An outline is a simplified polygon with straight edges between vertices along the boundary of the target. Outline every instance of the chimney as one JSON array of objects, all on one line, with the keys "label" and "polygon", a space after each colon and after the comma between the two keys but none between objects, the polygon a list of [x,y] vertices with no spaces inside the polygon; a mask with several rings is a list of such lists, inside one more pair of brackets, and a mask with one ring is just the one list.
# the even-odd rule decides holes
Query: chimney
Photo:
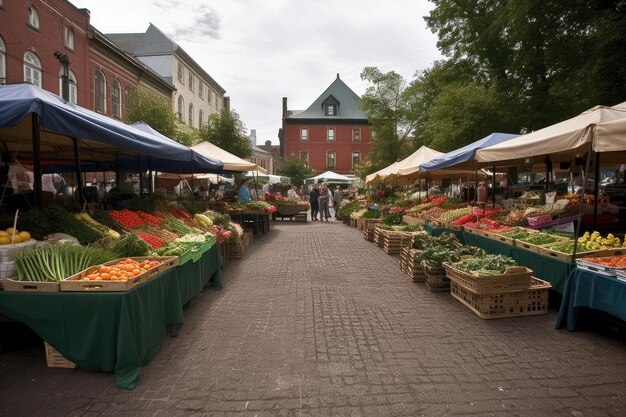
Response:
[{"label": "chimney", "polygon": [[252,146],[256,146],[257,142],[256,139],[256,129],[251,129],[250,132],[250,139]]},{"label": "chimney", "polygon": [[266,140],[265,143],[265,150],[271,153],[272,151],[272,142],[270,140]]},{"label": "chimney", "polygon": [[287,97],[283,97],[282,100],[283,100],[282,105],[282,118],[285,119],[287,114]]},{"label": "chimney", "polygon": [[340,79],[340,77],[339,72],[338,74],[337,72],[336,79]]},{"label": "chimney", "polygon": [[224,110],[225,108],[226,110],[226,111],[230,113],[231,109],[230,108],[230,97],[225,96],[223,99]]}]

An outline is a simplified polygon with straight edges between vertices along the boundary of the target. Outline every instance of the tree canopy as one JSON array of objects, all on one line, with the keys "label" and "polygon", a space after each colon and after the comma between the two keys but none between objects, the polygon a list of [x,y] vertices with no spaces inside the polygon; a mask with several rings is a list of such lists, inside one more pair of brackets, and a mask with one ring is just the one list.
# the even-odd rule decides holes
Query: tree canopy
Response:
[{"label": "tree canopy", "polygon": [[238,115],[234,110],[230,111],[225,109],[218,113],[214,113],[209,116],[208,123],[201,128],[200,133],[201,138],[241,158],[249,158],[252,154],[251,143],[246,133],[245,126]]},{"label": "tree canopy", "polygon": [[306,163],[305,161],[293,156],[287,156],[276,172],[280,175],[290,177],[293,185],[300,185],[304,184],[304,179],[308,178],[313,176],[313,172]]}]

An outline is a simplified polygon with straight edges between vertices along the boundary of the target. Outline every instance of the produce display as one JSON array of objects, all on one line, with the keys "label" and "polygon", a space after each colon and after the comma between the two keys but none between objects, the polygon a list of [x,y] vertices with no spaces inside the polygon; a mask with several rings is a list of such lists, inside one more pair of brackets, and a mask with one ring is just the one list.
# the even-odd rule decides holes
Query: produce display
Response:
[{"label": "produce display", "polygon": [[536,233],[528,236],[516,239],[523,242],[535,245],[544,245],[557,242],[562,239],[557,237],[546,234],[540,233]]},{"label": "produce display", "polygon": [[583,258],[580,260],[584,261],[614,268],[626,268],[626,256],[617,256],[613,257],[591,258]]},{"label": "produce display", "polygon": [[42,245],[21,253],[13,255],[18,274],[18,280],[23,281],[60,281],[89,267],[115,259],[115,254],[111,251],[102,250],[102,248],[75,246],[71,244],[59,244],[55,245]]},{"label": "produce display", "polygon": [[509,267],[516,266],[518,265],[512,258],[502,255],[487,255],[482,257],[477,257],[469,259],[464,259],[452,264],[453,268],[469,273],[475,276],[500,275],[504,273]]},{"label": "produce display", "polygon": [[154,260],[146,260],[139,262],[133,259],[126,258],[112,265],[103,265],[85,276],[82,280],[87,281],[126,281],[129,279],[140,275],[146,271],[162,264],[162,262]]},{"label": "produce display", "polygon": [[447,223],[451,223],[460,218],[464,216],[472,215],[472,209],[469,205],[468,207],[461,208],[447,211],[441,214],[439,220]]},{"label": "produce display", "polygon": [[618,248],[622,246],[626,247],[626,239],[622,245],[619,238],[610,233],[605,237],[601,236],[600,232],[594,231],[593,233],[585,232],[578,240],[579,245],[583,245],[590,250],[598,250],[603,249]]},{"label": "produce display", "polygon": [[463,256],[480,257],[487,255],[484,250],[480,248],[471,246],[463,246],[459,248],[450,248],[443,246],[433,245],[435,246],[430,246],[425,249],[419,254],[415,256],[415,261],[419,263],[423,261],[429,266],[434,267],[442,267],[443,262],[450,263],[459,261]]},{"label": "produce display", "polygon": [[0,230],[0,245],[4,245],[20,243],[26,242],[30,240],[32,235],[27,231],[19,231],[12,228],[8,228],[4,231]]}]

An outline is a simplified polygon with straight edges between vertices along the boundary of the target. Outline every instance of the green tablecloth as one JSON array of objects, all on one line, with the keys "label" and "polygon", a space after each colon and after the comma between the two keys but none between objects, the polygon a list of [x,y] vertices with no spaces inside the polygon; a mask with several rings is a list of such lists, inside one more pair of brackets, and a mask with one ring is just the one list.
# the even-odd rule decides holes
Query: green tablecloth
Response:
[{"label": "green tablecloth", "polygon": [[0,313],[28,326],[65,357],[84,369],[98,371],[114,371],[118,387],[129,389],[135,388],[143,365],[147,364],[162,348],[167,325],[180,326],[183,322],[183,305],[212,279],[214,286],[221,287],[218,245],[214,245],[197,263],[192,262],[165,272],[127,292],[64,292],[52,293],[0,292]]},{"label": "green tablecloth", "polygon": [[551,283],[553,290],[562,295],[564,292],[566,281],[572,269],[572,264],[518,247],[509,245],[489,238],[469,233],[452,230],[433,226],[427,223],[424,229],[430,234],[435,235],[439,235],[444,232],[454,233],[464,244],[479,247],[491,254],[500,254],[508,256],[514,259],[518,264],[523,265],[533,270],[535,276]]},{"label": "green tablecloth", "polygon": [[594,309],[603,311],[621,319],[626,321],[626,282],[620,281],[613,277],[609,277],[576,268],[571,274],[566,286],[556,323],[556,328],[561,328],[566,325],[568,330],[572,331],[576,330],[577,320],[576,308],[581,307],[588,307]]}]

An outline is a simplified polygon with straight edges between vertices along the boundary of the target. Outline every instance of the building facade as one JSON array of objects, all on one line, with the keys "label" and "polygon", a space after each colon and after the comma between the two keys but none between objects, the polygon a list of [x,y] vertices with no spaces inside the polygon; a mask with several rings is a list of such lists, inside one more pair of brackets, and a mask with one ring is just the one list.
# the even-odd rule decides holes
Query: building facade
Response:
[{"label": "building facade", "polygon": [[88,67],[88,39],[90,16],[88,10],[77,8],[67,1],[61,0],[42,1],[38,0],[23,0],[11,1],[1,0],[0,5],[0,84],[28,82],[61,96],[61,78],[63,71],[62,59],[69,61],[69,100],[81,106],[89,108],[90,78]]},{"label": "building facade", "polygon": [[350,174],[354,172],[354,166],[367,157],[370,148],[371,130],[366,115],[359,107],[360,98],[343,82],[338,75],[335,81],[305,110],[288,110],[287,97],[283,97],[283,113],[282,128],[280,134],[281,147],[283,156],[297,157],[307,162],[310,168],[317,172],[321,172],[329,170],[343,174]]},{"label": "building facade", "polygon": [[179,120],[195,128],[200,128],[207,122],[210,114],[219,112],[227,106],[228,98],[224,97],[225,91],[215,80],[180,47],[154,25],[150,24],[145,33],[108,34],[105,36],[120,48],[140,61],[146,66],[150,68],[165,80],[172,84],[175,90],[171,98],[174,112],[178,115]]}]

